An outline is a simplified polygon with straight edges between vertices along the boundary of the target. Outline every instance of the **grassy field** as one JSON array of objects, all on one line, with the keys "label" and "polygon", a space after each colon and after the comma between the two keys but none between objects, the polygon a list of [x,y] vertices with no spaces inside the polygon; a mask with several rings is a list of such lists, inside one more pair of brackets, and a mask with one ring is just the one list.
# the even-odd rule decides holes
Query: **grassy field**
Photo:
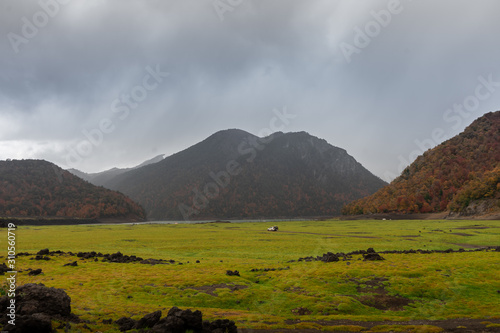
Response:
[{"label": "grassy field", "polygon": [[[117,332],[117,326],[101,324],[102,319],[117,319],[123,316],[138,318],[157,310],[167,310],[173,306],[202,310],[205,319],[227,318],[234,320],[239,328],[262,329],[286,328],[361,331],[366,329],[348,322],[341,326],[338,320],[379,321],[443,320],[457,318],[500,319],[500,252],[488,251],[422,254],[382,254],[384,261],[363,261],[361,255],[353,255],[352,259],[333,263],[296,261],[305,256],[319,256],[327,252],[348,252],[373,248],[377,251],[419,249],[432,250],[461,249],[469,250],[487,246],[500,246],[500,221],[315,221],[313,222],[278,222],[279,232],[267,232],[267,223],[226,223],[159,225],[100,225],[19,227],[17,231],[17,252],[35,253],[45,248],[67,252],[94,251],[104,253],[120,253],[148,258],[175,260],[176,264],[154,265],[113,263],[80,259],[70,255],[54,256],[48,261],[35,261],[26,256],[17,258],[18,270],[42,268],[43,274],[29,277],[27,271],[18,274],[18,284],[43,283],[47,286],[65,289],[72,299],[72,312],[89,322],[92,331]],[[417,332],[440,332],[435,326],[417,326],[406,330]],[[226,270],[239,270],[240,276],[227,276]],[[78,267],[62,266],[77,259]]]}]

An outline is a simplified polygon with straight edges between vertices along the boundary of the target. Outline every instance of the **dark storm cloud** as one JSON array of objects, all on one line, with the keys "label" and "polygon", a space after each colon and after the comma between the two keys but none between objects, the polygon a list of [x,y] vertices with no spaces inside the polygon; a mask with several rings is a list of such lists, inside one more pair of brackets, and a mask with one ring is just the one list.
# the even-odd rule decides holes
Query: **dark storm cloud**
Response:
[{"label": "dark storm cloud", "polygon": [[[370,41],[347,61],[340,44],[355,44],[357,27],[362,31],[376,20],[374,16],[388,10],[396,0],[362,3],[349,1],[247,0],[229,2],[225,0],[158,1],[54,0],[27,1],[1,0],[0,10],[0,158],[45,158],[66,167],[68,154],[89,137],[84,134],[101,132],[102,136],[77,166],[86,171],[96,171],[107,167],[132,165],[160,153],[171,154],[192,144],[221,129],[240,128],[256,133],[267,126],[275,108],[285,107],[297,116],[284,131],[305,130],[343,148],[378,175],[397,174],[402,159],[410,161],[410,154],[420,147],[416,144],[432,137],[433,130],[440,127],[450,138],[481,114],[500,108],[500,90],[481,102],[461,123],[446,121],[443,116],[447,109],[474,93],[480,75],[500,81],[499,66],[500,46],[495,42],[500,23],[496,18],[500,5],[495,1],[398,1],[399,9]],[[153,89],[144,89],[144,79],[156,68],[169,74]],[[114,103],[134,93],[142,99],[130,101],[136,106]],[[40,27],[27,38],[24,34],[37,19]],[[25,39],[13,44],[13,34]],[[223,2],[227,11],[213,7]],[[140,94],[144,90],[147,94],[143,100]]]}]

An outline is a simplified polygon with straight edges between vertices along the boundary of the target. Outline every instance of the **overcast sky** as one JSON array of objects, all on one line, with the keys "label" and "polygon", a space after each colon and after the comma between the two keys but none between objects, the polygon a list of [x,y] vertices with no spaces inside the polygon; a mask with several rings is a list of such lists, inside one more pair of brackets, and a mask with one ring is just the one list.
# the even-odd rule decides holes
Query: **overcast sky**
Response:
[{"label": "overcast sky", "polygon": [[[49,160],[65,168],[74,167],[89,173],[113,167],[132,166],[161,153],[169,155],[186,148],[223,129],[237,128],[258,134],[273,126],[287,132],[306,131],[344,149],[372,172],[386,180],[399,174],[399,170],[424,150],[459,133],[475,119],[487,112],[500,109],[500,19],[500,0],[345,1],[323,0],[44,0],[38,1],[0,0],[0,159],[36,158]],[[278,111],[296,116],[279,122],[271,122]]]}]

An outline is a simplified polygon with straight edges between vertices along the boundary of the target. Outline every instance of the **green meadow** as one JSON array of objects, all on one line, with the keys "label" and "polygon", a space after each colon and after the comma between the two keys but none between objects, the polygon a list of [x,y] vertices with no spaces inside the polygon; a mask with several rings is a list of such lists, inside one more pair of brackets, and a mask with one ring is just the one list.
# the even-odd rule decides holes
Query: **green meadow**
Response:
[{"label": "green meadow", "polygon": [[[50,251],[120,253],[145,258],[175,260],[174,264],[149,265],[138,263],[115,263],[81,259],[67,254],[51,256],[51,261],[31,260],[34,256],[17,257],[18,284],[42,283],[50,287],[63,288],[72,299],[72,311],[87,323],[94,332],[118,332],[117,325],[102,324],[103,319],[118,319],[123,316],[138,318],[158,310],[166,312],[173,306],[202,310],[205,319],[227,318],[235,321],[238,328],[259,329],[316,329],[328,331],[367,331],[365,327],[348,322],[379,321],[442,320],[460,318],[481,319],[485,321],[500,319],[500,253],[492,250],[467,252],[482,247],[500,246],[500,221],[346,221],[333,220],[305,222],[177,224],[46,226],[24,226],[17,229],[17,251],[33,254],[47,247]],[[297,261],[306,256],[319,256],[327,252],[350,252],[369,248],[379,251],[420,249],[427,250],[465,249],[465,252],[422,254],[381,254],[385,261],[363,261],[362,255],[354,255],[348,260],[329,263],[318,261]],[[409,332],[441,332],[439,328],[429,325],[402,328]],[[27,268],[43,270],[39,276],[28,276]],[[279,225],[279,232],[267,232],[267,226]],[[227,276],[226,270],[239,271],[240,276]],[[62,266],[77,260],[79,266]],[[73,329],[88,332],[78,324]]]}]

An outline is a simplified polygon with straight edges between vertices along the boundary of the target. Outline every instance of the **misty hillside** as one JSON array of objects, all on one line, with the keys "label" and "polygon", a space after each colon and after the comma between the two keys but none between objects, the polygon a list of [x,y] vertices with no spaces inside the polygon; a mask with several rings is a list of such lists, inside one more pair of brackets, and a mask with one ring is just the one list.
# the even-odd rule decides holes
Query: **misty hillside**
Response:
[{"label": "misty hillside", "polygon": [[306,133],[276,133],[264,139],[240,130],[224,130],[216,133],[205,140],[185,150],[156,163],[132,170],[117,176],[105,184],[110,188],[123,192],[144,206],[150,219],[183,219],[285,217],[337,215],[344,204],[375,192],[386,184],[367,170],[345,151]]},{"label": "misty hillside", "polygon": [[403,171],[401,175],[390,184],[371,196],[349,204],[343,209],[343,213],[349,215],[379,213],[426,213],[450,211],[465,215],[470,214],[486,214],[500,210],[500,111],[486,114],[475,121],[460,134],[432,149],[427,151]]},{"label": "misty hillside", "polygon": [[12,161],[0,161],[0,216],[27,217],[62,217],[99,219],[104,218],[118,218],[126,220],[142,220],[146,217],[143,208],[121,193],[95,186],[79,178],[49,162],[41,160],[14,160]]},{"label": "misty hillside", "polygon": [[161,161],[164,157],[164,154],[160,154],[151,159],[144,162],[137,166],[130,168],[114,168],[104,171],[96,173],[86,173],[76,169],[68,169],[69,172],[79,177],[80,178],[98,186],[104,186],[111,180],[115,177],[128,171]]}]

